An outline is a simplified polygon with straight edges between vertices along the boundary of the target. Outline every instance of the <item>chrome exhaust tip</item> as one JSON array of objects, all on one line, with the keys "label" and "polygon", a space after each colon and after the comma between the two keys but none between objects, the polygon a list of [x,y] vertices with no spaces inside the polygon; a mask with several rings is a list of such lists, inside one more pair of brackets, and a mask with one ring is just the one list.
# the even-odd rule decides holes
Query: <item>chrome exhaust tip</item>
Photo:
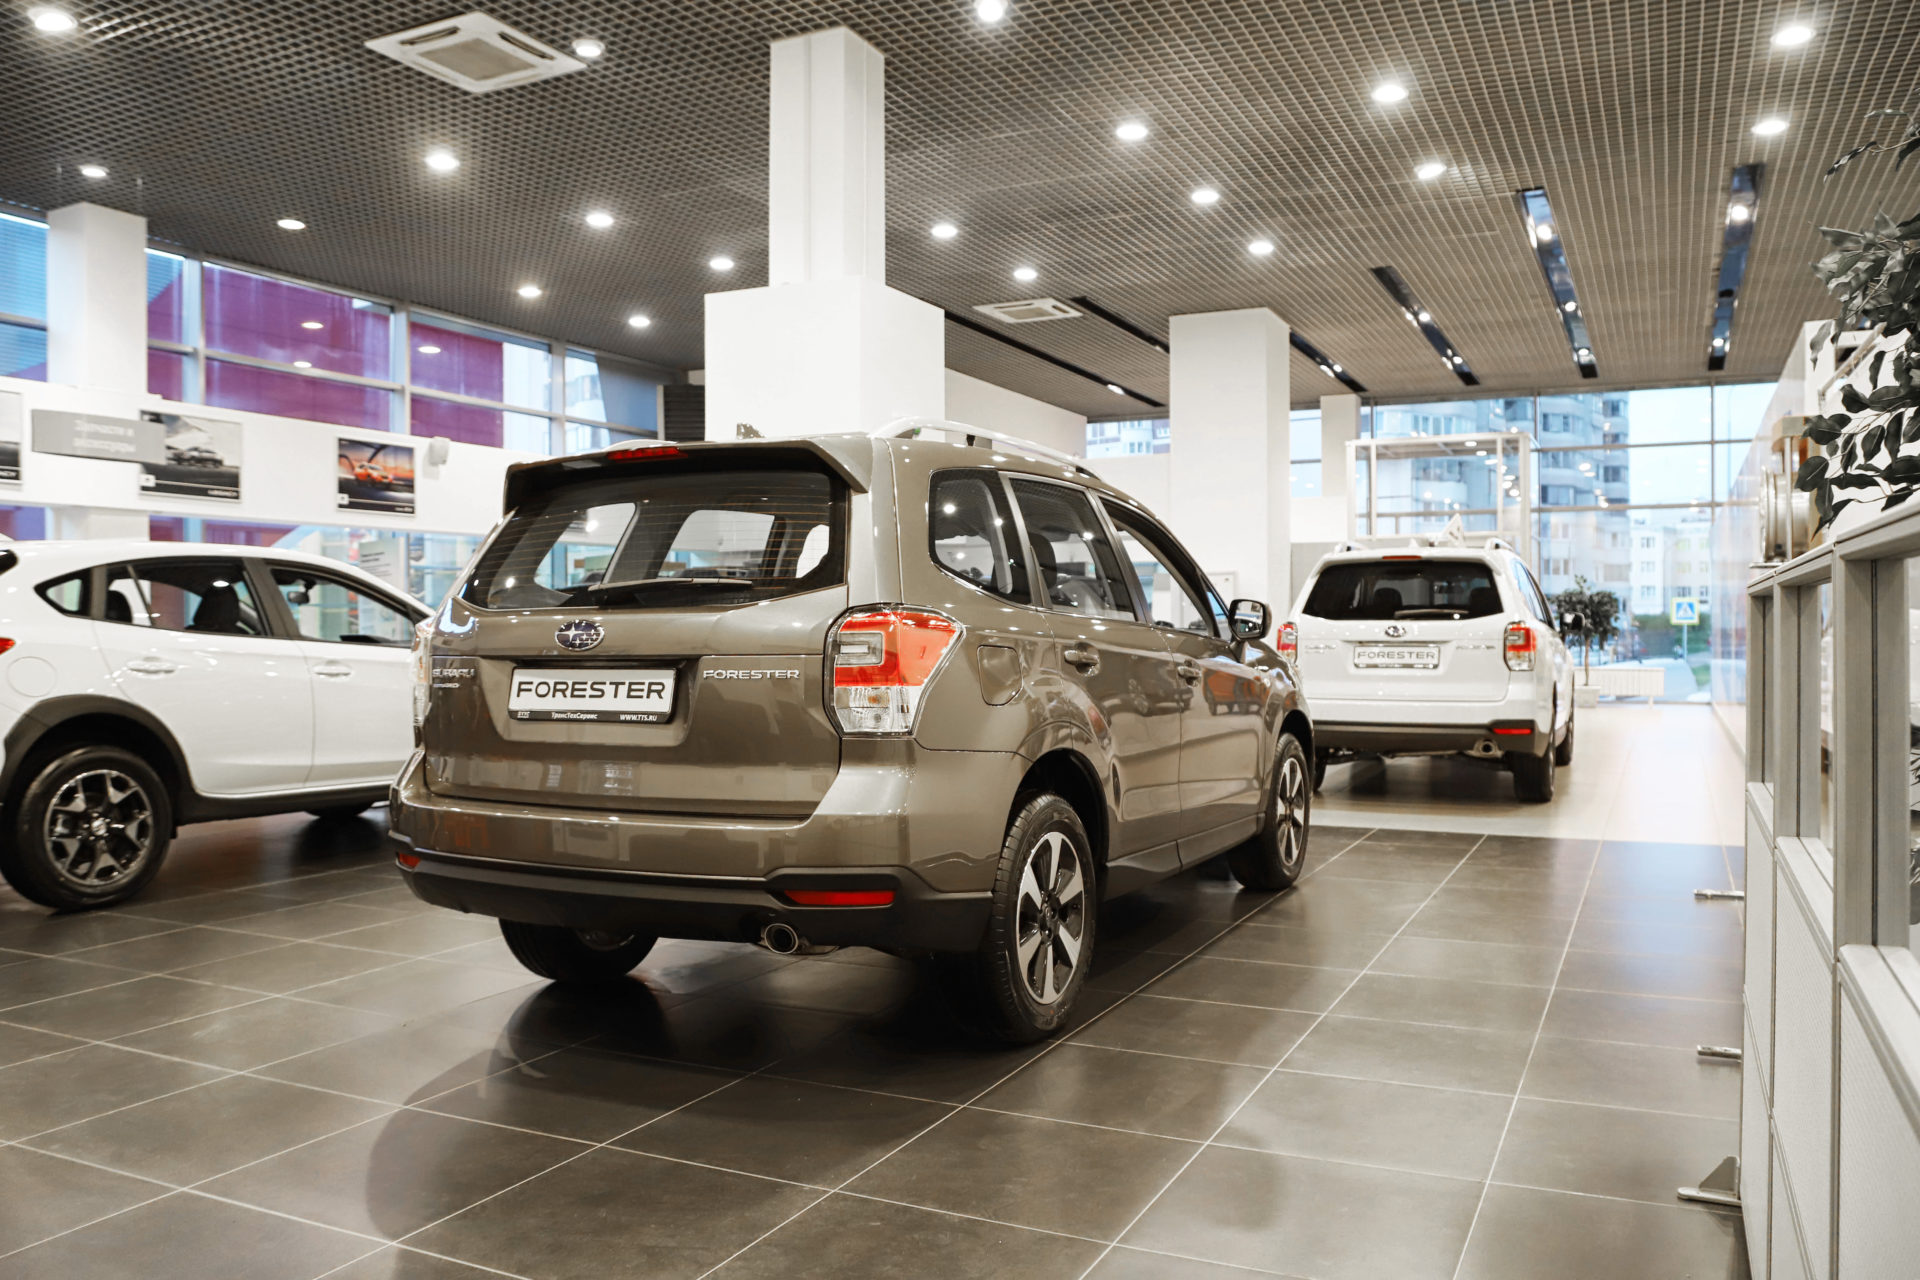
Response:
[{"label": "chrome exhaust tip", "polygon": [[759,945],[776,955],[794,955],[799,953],[806,943],[791,926],[784,923],[775,922],[764,927],[759,938]]}]

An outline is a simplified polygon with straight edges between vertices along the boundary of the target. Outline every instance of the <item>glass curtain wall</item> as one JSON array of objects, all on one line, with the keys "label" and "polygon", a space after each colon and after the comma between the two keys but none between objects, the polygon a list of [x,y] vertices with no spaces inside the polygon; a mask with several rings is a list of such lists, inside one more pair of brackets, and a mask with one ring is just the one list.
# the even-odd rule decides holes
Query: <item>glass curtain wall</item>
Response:
[{"label": "glass curtain wall", "polygon": [[0,376],[44,381],[47,375],[46,294],[47,229],[42,223],[0,213]]},{"label": "glass curtain wall", "polygon": [[[1290,495],[1295,498],[1322,497],[1322,476],[1323,472],[1321,414],[1317,409],[1291,411],[1289,427],[1290,457]],[[1342,465],[1343,460],[1337,460],[1335,465]]]},{"label": "glass curtain wall", "polygon": [[437,608],[445,599],[462,569],[478,549],[479,537],[324,525],[290,525],[204,518],[150,515],[149,535],[154,541],[193,542],[279,548],[315,554],[355,566]]}]

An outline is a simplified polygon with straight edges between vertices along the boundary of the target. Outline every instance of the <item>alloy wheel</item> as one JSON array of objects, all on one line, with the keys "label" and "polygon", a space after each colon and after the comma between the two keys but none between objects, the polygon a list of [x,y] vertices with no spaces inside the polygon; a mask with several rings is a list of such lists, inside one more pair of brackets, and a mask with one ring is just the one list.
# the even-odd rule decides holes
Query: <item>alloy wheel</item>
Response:
[{"label": "alloy wheel", "polygon": [[1081,961],[1088,923],[1087,875],[1079,849],[1063,832],[1051,831],[1042,834],[1031,848],[1021,873],[1015,935],[1016,963],[1028,994],[1042,1005],[1053,1005],[1070,985]]},{"label": "alloy wheel", "polygon": [[1281,761],[1275,788],[1274,818],[1281,864],[1290,870],[1298,866],[1304,853],[1306,824],[1309,802],[1306,772],[1297,758],[1290,754]]},{"label": "alloy wheel", "polygon": [[45,840],[55,872],[67,881],[88,890],[114,885],[138,871],[151,855],[156,837],[151,800],[140,783],[116,769],[92,769],[74,775],[62,785],[49,806],[44,823]]}]

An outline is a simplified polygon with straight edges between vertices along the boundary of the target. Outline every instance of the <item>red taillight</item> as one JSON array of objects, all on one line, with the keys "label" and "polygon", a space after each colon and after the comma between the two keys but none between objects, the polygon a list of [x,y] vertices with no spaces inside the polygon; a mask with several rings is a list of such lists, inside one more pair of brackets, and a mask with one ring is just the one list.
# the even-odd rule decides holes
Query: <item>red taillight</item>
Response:
[{"label": "red taillight", "polygon": [[676,446],[668,445],[650,445],[648,446],[631,446],[610,451],[605,456],[607,460],[614,461],[667,459],[684,457],[683,451]]},{"label": "red taillight", "polygon": [[11,638],[0,638],[0,654],[4,654],[12,649],[16,645],[16,641]]},{"label": "red taillight", "polygon": [[396,852],[396,860],[400,866],[410,870],[416,868],[422,859],[416,854],[404,852]]},{"label": "red taillight", "polygon": [[1508,736],[1529,735],[1534,731],[1528,727],[1496,727],[1491,731],[1496,735]]},{"label": "red taillight", "polygon": [[843,734],[904,734],[912,731],[922,689],[937,670],[961,633],[960,625],[944,615],[928,610],[883,606],[855,611],[844,616],[828,636],[834,716]]},{"label": "red taillight", "polygon": [[824,907],[867,907],[892,905],[895,895],[894,890],[786,890],[784,896],[796,905]]},{"label": "red taillight", "polygon": [[1504,655],[1506,664],[1511,671],[1533,670],[1538,638],[1532,628],[1523,622],[1514,622],[1507,626],[1504,633]]},{"label": "red taillight", "polygon": [[1291,662],[1298,662],[1298,636],[1296,623],[1289,621],[1281,625],[1277,639],[1277,650],[1280,656]]}]

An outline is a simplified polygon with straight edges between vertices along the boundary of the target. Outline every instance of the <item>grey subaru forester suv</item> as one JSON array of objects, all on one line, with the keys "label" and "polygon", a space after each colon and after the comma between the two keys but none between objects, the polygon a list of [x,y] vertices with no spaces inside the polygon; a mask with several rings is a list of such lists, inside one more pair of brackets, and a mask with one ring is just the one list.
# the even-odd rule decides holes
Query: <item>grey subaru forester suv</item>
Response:
[{"label": "grey subaru forester suv", "polygon": [[512,467],[506,483],[505,518],[417,642],[415,708],[421,747],[395,784],[390,817],[406,879],[424,901],[498,917],[511,950],[535,974],[576,983],[626,975],[660,937],[753,941],[784,954],[848,945],[957,957],[996,1033],[1014,1041],[1041,1038],[1062,1026],[1093,958],[1101,902],[1222,854],[1244,886],[1277,891],[1301,874],[1308,836],[1312,728],[1289,666],[1264,642],[1270,611],[1254,600],[1223,601],[1181,546],[1142,508],[1069,457],[965,427],[922,423],[875,435],[625,447]]}]

